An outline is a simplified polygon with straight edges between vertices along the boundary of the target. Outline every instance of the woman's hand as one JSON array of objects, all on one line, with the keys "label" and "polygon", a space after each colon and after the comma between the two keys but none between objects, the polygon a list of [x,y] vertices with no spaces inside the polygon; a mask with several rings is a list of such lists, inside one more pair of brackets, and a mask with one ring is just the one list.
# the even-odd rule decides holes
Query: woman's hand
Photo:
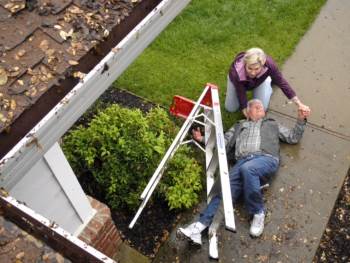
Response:
[{"label": "woman's hand", "polygon": [[300,120],[304,120],[310,116],[310,111],[306,111],[304,110],[298,109],[298,119]]},{"label": "woman's hand", "polygon": [[305,112],[309,114],[310,114],[311,110],[310,110],[309,106],[302,104],[301,102],[298,106],[298,110]]},{"label": "woman's hand", "polygon": [[298,107],[298,111],[301,111],[306,113],[304,114],[310,115],[311,111],[310,107],[302,103],[298,98],[299,97],[294,96],[296,97],[292,98],[292,100]]}]

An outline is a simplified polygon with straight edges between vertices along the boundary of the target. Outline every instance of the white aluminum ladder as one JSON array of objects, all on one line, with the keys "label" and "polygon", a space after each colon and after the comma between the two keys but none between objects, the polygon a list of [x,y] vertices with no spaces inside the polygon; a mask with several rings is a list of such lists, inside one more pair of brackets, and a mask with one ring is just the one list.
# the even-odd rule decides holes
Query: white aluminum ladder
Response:
[{"label": "white aluminum ladder", "polygon": [[[196,144],[206,154],[206,172],[207,194],[208,204],[213,196],[221,193],[223,202],[214,218],[213,222],[209,228],[209,255],[213,258],[217,258],[217,230],[222,219],[225,218],[225,225],[228,230],[235,231],[235,226],[234,213],[228,171],[228,166],[226,153],[219,98],[219,94],[217,86],[208,83],[196,103],[181,96],[175,96],[173,104],[170,110],[172,114],[186,119],[177,135],[141,195],[142,202],[136,214],[128,227],[133,229],[133,227],[161,178],[167,163],[175,153],[178,147],[183,144],[192,143]],[[205,144],[204,149],[199,143],[194,140],[183,141],[186,135],[187,135],[193,123],[196,123],[204,126],[205,134]],[[219,178],[216,178],[215,173],[219,166]]]}]

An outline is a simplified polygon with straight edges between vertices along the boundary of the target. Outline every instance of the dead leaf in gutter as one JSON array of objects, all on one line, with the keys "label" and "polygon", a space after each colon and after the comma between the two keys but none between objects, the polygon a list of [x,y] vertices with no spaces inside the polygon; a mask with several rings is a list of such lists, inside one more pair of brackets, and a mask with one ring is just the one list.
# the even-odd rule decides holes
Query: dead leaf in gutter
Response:
[{"label": "dead leaf in gutter", "polygon": [[84,78],[86,74],[78,71],[73,73],[73,77],[77,78],[82,79]]},{"label": "dead leaf in gutter", "polygon": [[37,89],[34,87],[31,88],[31,89],[26,92],[25,91],[25,95],[33,98],[34,97],[37,95]]},{"label": "dead leaf in gutter", "polygon": [[72,36],[74,32],[73,28],[72,28],[67,32],[66,32],[62,30],[59,32],[60,35],[62,39],[67,40],[68,37],[72,37]]},{"label": "dead leaf in gutter", "polygon": [[70,38],[72,36],[74,32],[73,28],[71,28],[67,34]]},{"label": "dead leaf in gutter", "polygon": [[0,67],[0,86],[5,85],[7,83],[8,79],[7,73],[6,72],[4,68]]},{"label": "dead leaf in gutter", "polygon": [[83,10],[76,6],[73,6],[69,8],[68,11],[73,14],[83,14],[84,12]]},{"label": "dead leaf in gutter", "polygon": [[4,123],[8,120],[7,119],[1,112],[0,114],[0,121]]},{"label": "dead leaf in gutter", "polygon": [[114,47],[113,49],[112,47],[112,52],[116,53],[122,49],[118,47]]},{"label": "dead leaf in gutter", "polygon": [[10,107],[12,111],[13,109],[13,112],[16,108],[16,102],[13,98],[11,101]]},{"label": "dead leaf in gutter", "polygon": [[59,34],[63,40],[67,40],[68,35],[67,34],[65,31],[61,30],[59,33]]},{"label": "dead leaf in gutter", "polygon": [[69,64],[75,66],[73,65],[77,65],[80,63],[78,62],[73,60],[69,60],[68,62]]},{"label": "dead leaf in gutter", "polygon": [[17,83],[22,86],[24,85],[24,81],[22,80],[17,80]]},{"label": "dead leaf in gutter", "polygon": [[109,32],[106,28],[103,33],[104,37],[108,37],[109,36]]}]

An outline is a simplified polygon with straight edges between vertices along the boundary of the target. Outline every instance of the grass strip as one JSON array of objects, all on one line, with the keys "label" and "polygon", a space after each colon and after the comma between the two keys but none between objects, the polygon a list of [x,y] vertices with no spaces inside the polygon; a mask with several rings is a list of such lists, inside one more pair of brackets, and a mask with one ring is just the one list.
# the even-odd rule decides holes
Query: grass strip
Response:
[{"label": "grass strip", "polygon": [[[123,74],[113,85],[127,89],[154,102],[167,107],[171,104],[173,96],[177,94],[196,100],[207,82],[216,83],[220,88],[221,102],[223,106],[225,97],[227,71],[235,54],[254,46],[259,46],[275,59],[280,66],[290,56],[299,40],[305,33],[319,12],[325,0],[193,0],[189,5],[161,34]],[[227,128],[239,118],[242,117],[240,113],[227,113],[222,106],[224,127]],[[297,92],[298,87],[294,87]]]}]

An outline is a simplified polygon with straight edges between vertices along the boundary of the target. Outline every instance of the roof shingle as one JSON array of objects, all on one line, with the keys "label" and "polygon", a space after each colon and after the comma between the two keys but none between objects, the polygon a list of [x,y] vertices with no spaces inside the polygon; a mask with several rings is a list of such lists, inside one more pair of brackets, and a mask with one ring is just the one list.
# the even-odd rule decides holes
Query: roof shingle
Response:
[{"label": "roof shingle", "polygon": [[79,65],[79,60],[95,47],[108,36],[110,31],[132,12],[134,5],[140,1],[130,0],[38,0],[24,1],[12,0],[0,0],[0,115],[0,132],[6,130],[25,110],[30,108],[47,90],[59,85],[60,81],[68,76],[81,77],[82,73],[74,71],[74,66]]}]

